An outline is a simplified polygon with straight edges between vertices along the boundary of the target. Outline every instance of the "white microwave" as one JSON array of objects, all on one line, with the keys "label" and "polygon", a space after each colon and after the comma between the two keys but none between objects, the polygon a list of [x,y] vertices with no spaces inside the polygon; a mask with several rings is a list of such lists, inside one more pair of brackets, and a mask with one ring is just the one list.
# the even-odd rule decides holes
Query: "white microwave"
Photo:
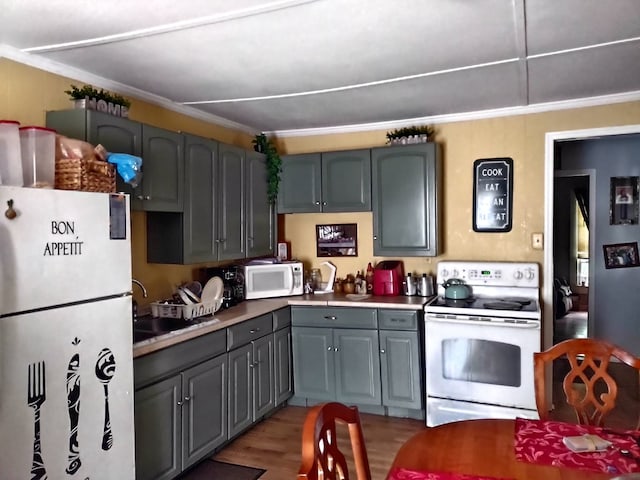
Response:
[{"label": "white microwave", "polygon": [[245,299],[255,299],[299,295],[303,294],[303,266],[301,262],[285,262],[281,263],[259,264],[250,264],[244,266],[245,287]]}]

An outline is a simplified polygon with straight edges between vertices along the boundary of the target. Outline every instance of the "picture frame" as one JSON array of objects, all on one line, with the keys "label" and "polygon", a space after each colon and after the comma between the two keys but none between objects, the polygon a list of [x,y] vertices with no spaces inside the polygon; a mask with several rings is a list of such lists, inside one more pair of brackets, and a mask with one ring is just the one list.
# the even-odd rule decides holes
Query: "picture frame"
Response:
[{"label": "picture frame", "polygon": [[639,222],[639,177],[635,176],[633,177],[611,177],[610,182],[610,225],[637,225]]},{"label": "picture frame", "polygon": [[630,243],[607,244],[603,245],[603,250],[606,269],[636,267],[640,266],[640,261],[638,251],[638,242],[628,242]]},{"label": "picture frame", "polygon": [[350,223],[348,224],[320,224],[316,225],[316,234],[317,256],[322,257],[351,256],[358,256],[357,247],[357,223]]}]

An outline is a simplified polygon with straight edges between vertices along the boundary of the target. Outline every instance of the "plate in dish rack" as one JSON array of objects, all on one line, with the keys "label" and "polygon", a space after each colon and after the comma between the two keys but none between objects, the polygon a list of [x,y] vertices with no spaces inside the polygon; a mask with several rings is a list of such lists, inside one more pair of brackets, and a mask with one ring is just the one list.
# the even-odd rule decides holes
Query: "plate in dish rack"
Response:
[{"label": "plate in dish rack", "polygon": [[202,303],[209,304],[214,303],[215,307],[214,312],[218,310],[222,303],[222,298],[224,287],[222,279],[220,277],[214,276],[206,283],[202,290],[201,301]]}]

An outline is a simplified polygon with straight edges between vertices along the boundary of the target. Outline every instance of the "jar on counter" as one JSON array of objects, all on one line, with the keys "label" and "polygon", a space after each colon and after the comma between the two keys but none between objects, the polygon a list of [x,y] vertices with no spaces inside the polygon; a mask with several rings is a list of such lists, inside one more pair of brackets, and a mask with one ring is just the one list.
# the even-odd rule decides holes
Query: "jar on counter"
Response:
[{"label": "jar on counter", "polygon": [[314,291],[322,289],[321,288],[322,278],[320,269],[318,268],[313,268],[311,271],[310,275],[310,279],[311,287]]}]

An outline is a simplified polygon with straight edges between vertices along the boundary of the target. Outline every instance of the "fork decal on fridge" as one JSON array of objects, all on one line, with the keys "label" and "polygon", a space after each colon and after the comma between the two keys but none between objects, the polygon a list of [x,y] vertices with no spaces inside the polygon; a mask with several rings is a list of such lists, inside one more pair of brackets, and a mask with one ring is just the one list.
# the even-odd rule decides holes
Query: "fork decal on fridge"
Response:
[{"label": "fork decal on fridge", "polygon": [[27,401],[28,405],[34,409],[34,435],[32,465],[31,470],[32,480],[41,480],[48,479],[41,452],[40,429],[40,409],[46,398],[45,362],[39,362],[30,364],[28,368],[28,388]]}]

